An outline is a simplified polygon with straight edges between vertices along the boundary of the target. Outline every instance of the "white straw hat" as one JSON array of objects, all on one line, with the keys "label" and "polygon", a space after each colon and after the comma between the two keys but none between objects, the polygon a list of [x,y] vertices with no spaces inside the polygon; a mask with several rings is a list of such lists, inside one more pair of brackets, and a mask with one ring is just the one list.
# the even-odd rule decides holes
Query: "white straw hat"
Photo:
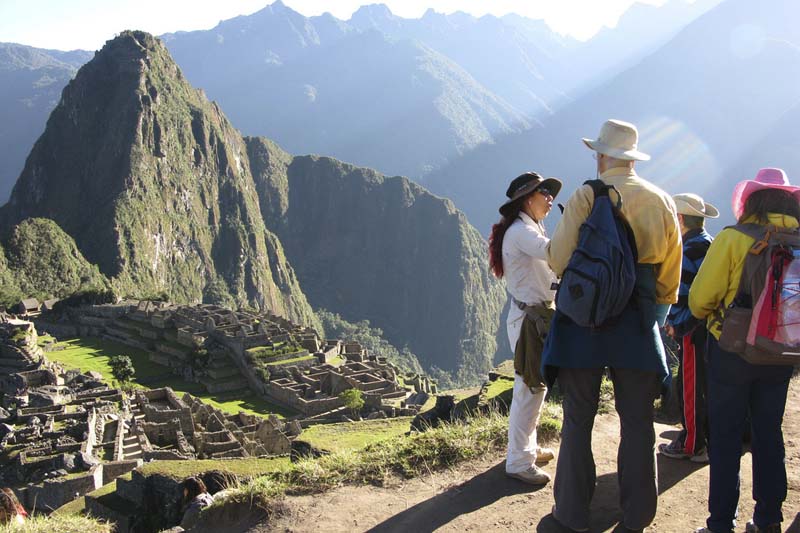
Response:
[{"label": "white straw hat", "polygon": [[590,149],[617,159],[625,160],[646,161],[650,159],[649,155],[638,150],[638,130],[633,124],[615,119],[610,119],[605,122],[602,127],[598,138],[595,140],[584,138],[582,140]]}]

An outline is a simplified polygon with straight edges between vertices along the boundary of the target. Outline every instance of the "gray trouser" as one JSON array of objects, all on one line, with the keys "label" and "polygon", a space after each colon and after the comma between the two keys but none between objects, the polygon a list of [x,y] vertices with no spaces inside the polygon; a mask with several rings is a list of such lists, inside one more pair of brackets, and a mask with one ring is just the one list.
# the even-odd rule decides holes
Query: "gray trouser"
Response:
[{"label": "gray trouser", "polygon": [[[618,481],[620,489],[620,504],[623,514],[623,524],[629,529],[640,529],[649,525],[655,516],[658,496],[655,453],[654,412],[653,404],[660,392],[660,380],[655,372],[627,369],[611,369],[611,377],[614,387],[616,409],[619,415],[621,427],[621,440],[617,454]],[[588,529],[590,522],[590,505],[596,484],[596,470],[591,447],[592,428],[597,410],[603,369],[578,369],[560,368],[557,380],[563,395],[564,418],[554,486],[555,506],[554,515],[559,522],[575,530]]]}]

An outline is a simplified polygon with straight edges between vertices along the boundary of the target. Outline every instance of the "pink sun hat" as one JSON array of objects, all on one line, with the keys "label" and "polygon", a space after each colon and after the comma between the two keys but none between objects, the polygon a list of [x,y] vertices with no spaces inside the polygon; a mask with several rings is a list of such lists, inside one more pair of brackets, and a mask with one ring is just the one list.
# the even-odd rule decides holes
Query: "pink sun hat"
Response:
[{"label": "pink sun hat", "polygon": [[749,196],[754,192],[768,188],[784,190],[792,194],[800,203],[800,187],[791,185],[784,170],[777,168],[764,168],[759,170],[754,180],[745,180],[738,183],[734,189],[732,199],[732,209],[737,219],[741,217],[746,202]]}]

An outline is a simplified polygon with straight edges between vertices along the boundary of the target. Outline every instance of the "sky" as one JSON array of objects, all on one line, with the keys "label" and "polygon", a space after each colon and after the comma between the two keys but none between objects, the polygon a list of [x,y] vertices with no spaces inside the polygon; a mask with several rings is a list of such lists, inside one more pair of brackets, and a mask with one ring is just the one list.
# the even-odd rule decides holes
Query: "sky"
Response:
[{"label": "sky", "polygon": [[[214,28],[220,21],[258,11],[274,0],[0,0],[0,42],[12,42],[42,48],[65,50],[79,49],[96,50],[117,33],[127,29],[143,30],[156,35],[171,32]],[[620,15],[636,0],[382,0],[283,0],[286,5],[306,16],[318,15],[327,11],[345,21],[361,4],[384,3],[397,15],[408,18],[418,18],[429,8],[445,13],[462,11],[478,16],[489,13],[499,16],[512,12],[535,19],[544,19],[556,32],[587,40],[603,26],[614,27]],[[641,3],[661,5],[667,0],[637,0]]]}]

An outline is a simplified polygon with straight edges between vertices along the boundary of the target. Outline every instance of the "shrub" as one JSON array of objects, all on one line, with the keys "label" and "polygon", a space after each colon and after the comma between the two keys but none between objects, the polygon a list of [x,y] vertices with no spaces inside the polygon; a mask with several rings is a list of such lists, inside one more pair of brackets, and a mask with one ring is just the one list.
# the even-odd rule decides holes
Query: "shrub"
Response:
[{"label": "shrub", "polygon": [[346,390],[339,394],[339,398],[343,400],[345,407],[350,410],[354,417],[357,416],[359,411],[365,404],[362,392],[358,389],[352,388]]}]

